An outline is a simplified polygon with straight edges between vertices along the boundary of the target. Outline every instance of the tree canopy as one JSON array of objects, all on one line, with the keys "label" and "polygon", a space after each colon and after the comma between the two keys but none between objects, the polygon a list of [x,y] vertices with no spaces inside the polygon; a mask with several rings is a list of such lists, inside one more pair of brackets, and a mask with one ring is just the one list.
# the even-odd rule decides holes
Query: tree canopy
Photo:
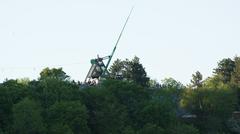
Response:
[{"label": "tree canopy", "polygon": [[227,58],[220,61],[214,72],[213,76],[203,79],[202,74],[198,71],[192,75],[190,86],[185,86],[180,82],[172,78],[165,78],[159,83],[155,80],[150,80],[143,66],[140,61],[136,56],[133,60],[116,60],[110,70],[110,78],[102,81],[98,86],[80,86],[75,82],[70,80],[70,77],[64,72],[62,68],[46,68],[41,71],[39,79],[35,80],[23,79],[7,80],[0,84],[0,134],[103,134],[233,134],[240,133],[240,122],[237,114],[240,107],[240,58],[236,57],[233,59]]},{"label": "tree canopy", "polygon": [[131,61],[127,59],[123,61],[117,59],[110,68],[109,70],[110,70],[111,77],[115,79],[121,79],[134,82],[145,87],[148,86],[149,82],[149,77],[148,77],[144,67],[143,66],[140,62],[139,58],[138,57],[134,57]]},{"label": "tree canopy", "polygon": [[57,68],[59,69],[55,68],[51,69],[50,68],[46,68],[42,70],[40,74],[40,78],[39,78],[40,80],[51,79],[53,79],[66,80],[70,77],[61,69],[63,68]]}]

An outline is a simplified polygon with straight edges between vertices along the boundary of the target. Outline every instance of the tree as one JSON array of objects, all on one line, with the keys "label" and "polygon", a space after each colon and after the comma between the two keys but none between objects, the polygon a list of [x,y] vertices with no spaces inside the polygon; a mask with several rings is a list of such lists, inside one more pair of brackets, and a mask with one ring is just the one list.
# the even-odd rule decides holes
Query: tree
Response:
[{"label": "tree", "polygon": [[13,116],[14,121],[13,125],[14,133],[23,134],[42,134],[46,131],[45,126],[43,122],[43,119],[41,115],[41,107],[37,103],[32,100],[28,99],[30,98],[25,98],[25,99],[18,103],[13,106]]},{"label": "tree", "polygon": [[[99,88],[95,87],[93,87],[84,90],[84,103],[88,109],[89,111],[89,120],[88,124],[92,131],[92,134],[116,134],[121,132],[124,128],[125,124],[127,124],[127,110],[124,106],[119,103],[116,97],[112,94],[110,90],[104,87]],[[112,86],[115,83],[111,83]]]},{"label": "tree", "polygon": [[28,92],[30,92],[30,96],[39,101],[42,107],[46,108],[50,108],[49,107],[57,102],[64,101],[72,101],[79,100],[81,96],[80,97],[80,93],[79,86],[75,83],[73,83],[68,81],[64,81],[57,79],[44,79],[46,80],[34,81],[30,82],[29,87],[32,89]]},{"label": "tree", "polygon": [[119,59],[114,62],[112,66],[111,66],[109,70],[110,72],[110,76],[115,79],[121,79],[134,82],[140,85],[145,87],[148,86],[149,81],[149,77],[147,77],[147,74],[144,67],[143,66],[140,62],[138,57],[135,57],[130,61],[127,59],[124,61],[119,60]]},{"label": "tree", "polygon": [[181,89],[185,88],[183,84],[181,82],[177,81],[174,79],[170,77],[171,78],[166,78],[162,80],[162,88],[167,88],[170,89],[168,88],[177,89]]},{"label": "tree", "polygon": [[220,76],[223,82],[226,83],[230,82],[231,78],[232,78],[232,74],[235,69],[236,66],[234,61],[229,58],[221,60],[218,64],[218,66],[215,70],[214,68],[214,73],[219,76]]},{"label": "tree", "polygon": [[194,123],[195,127],[196,126],[200,129],[201,133],[211,133],[209,132],[215,133],[223,131],[225,131],[224,127],[225,123],[231,116],[236,107],[237,99],[236,95],[234,91],[228,88],[222,87],[221,89],[220,87],[216,89],[204,87],[205,88],[200,88],[195,90],[189,89],[185,90],[181,102],[181,106],[187,110],[189,112],[197,116],[197,120]]},{"label": "tree", "polygon": [[17,103],[23,99],[28,93],[27,94],[27,89],[26,85],[19,83],[15,80],[8,80],[1,84],[0,85],[0,127],[4,132],[6,131],[10,131],[13,123],[12,121],[13,121],[12,109],[13,105]]},{"label": "tree", "polygon": [[4,134],[4,133],[0,127],[0,134]]},{"label": "tree", "polygon": [[196,73],[192,75],[192,80],[191,81],[193,89],[194,88],[198,88],[202,87],[202,83],[204,83],[202,81],[203,77],[201,73],[198,71]]},{"label": "tree", "polygon": [[67,125],[62,122],[58,122],[51,124],[51,126],[49,130],[47,131],[51,134],[74,134],[71,128]]},{"label": "tree", "polygon": [[28,78],[20,78],[22,79],[18,79],[15,81],[19,84],[21,84],[25,86],[28,86],[29,82],[30,84],[30,79]]},{"label": "tree", "polygon": [[165,90],[166,91],[159,91],[158,90],[157,95],[161,95],[159,94],[164,93],[164,97],[161,98],[170,98],[174,105],[177,111],[181,110],[179,108],[179,104],[178,104],[181,98],[181,95],[183,91],[184,88],[185,90],[185,86],[180,82],[172,78],[165,78],[162,82],[161,88]]},{"label": "tree", "polygon": [[119,79],[123,79],[123,75],[122,77],[123,73],[122,75],[123,71],[122,73],[124,66],[124,62],[119,59],[116,60],[116,62],[115,60],[113,64],[110,68],[110,77],[112,78]]},{"label": "tree", "polygon": [[56,133],[60,131],[60,130],[57,129],[64,129],[62,128],[57,128],[61,126],[70,133],[79,134],[90,134],[90,129],[88,128],[87,121],[89,117],[87,111],[86,107],[78,101],[63,101],[61,102],[57,102],[49,108],[48,113],[48,122],[51,127],[50,131],[54,132]]},{"label": "tree", "polygon": [[128,127],[125,127],[122,133],[123,134],[136,134],[136,133],[132,127],[130,126],[126,126]]},{"label": "tree", "polygon": [[240,86],[240,57],[235,56],[237,57],[234,58],[235,66],[234,71],[232,77],[232,83],[238,86],[239,88]]},{"label": "tree", "polygon": [[164,129],[163,129],[160,127],[154,124],[149,123],[147,124],[141,129],[140,130],[138,133],[139,134],[165,134]]},{"label": "tree", "polygon": [[136,84],[137,83],[132,83],[127,81],[123,81],[109,80],[110,81],[105,81],[103,84],[104,88],[116,97],[117,101],[126,108],[127,111],[126,111],[130,120],[128,123],[136,125],[131,127],[135,127],[138,126],[139,122],[139,116],[140,112],[147,102],[149,101],[150,97],[146,89],[141,86]]},{"label": "tree", "polygon": [[142,64],[141,65],[138,57],[133,57],[135,58],[131,61],[133,62],[130,62],[131,68],[131,75],[130,75],[133,80],[134,81],[139,84],[143,86],[144,87],[148,86],[149,77],[147,77],[147,73],[146,73],[145,69]]},{"label": "tree", "polygon": [[155,88],[156,89],[157,87],[157,89],[161,87],[160,83],[156,80],[150,79],[149,82],[149,87],[154,89]]},{"label": "tree", "polygon": [[141,123],[140,126],[141,127],[145,127],[142,125],[145,125],[149,123],[152,124],[156,125],[156,127],[160,127],[166,129],[168,129],[171,124],[177,120],[176,115],[176,111],[174,105],[171,101],[172,100],[163,100],[161,101],[157,100],[153,100],[146,103],[146,104],[140,111],[139,118],[138,116],[139,121],[137,122]]},{"label": "tree", "polygon": [[46,68],[42,70],[40,74],[40,78],[38,79],[42,80],[51,79],[56,79],[61,80],[63,81],[68,80],[69,76],[67,75],[66,74],[62,69],[63,68],[57,68],[59,69],[54,68],[52,69]]},{"label": "tree", "polygon": [[183,123],[179,123],[175,124],[172,128],[167,130],[168,133],[171,134],[200,134],[198,129],[197,129],[191,125],[187,125]]}]

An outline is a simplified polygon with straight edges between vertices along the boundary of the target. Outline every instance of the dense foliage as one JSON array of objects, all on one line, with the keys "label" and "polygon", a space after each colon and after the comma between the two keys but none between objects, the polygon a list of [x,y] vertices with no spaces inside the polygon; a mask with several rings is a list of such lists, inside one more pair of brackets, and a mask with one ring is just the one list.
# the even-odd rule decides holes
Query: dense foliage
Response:
[{"label": "dense foliage", "polygon": [[70,78],[61,68],[57,69],[51,69],[47,68],[42,71],[38,80],[21,79],[13,80],[7,80],[0,84],[0,134],[231,134],[240,133],[240,118],[234,114],[239,110],[240,84],[240,58],[228,59],[223,59],[214,70],[214,75],[204,80],[202,74],[198,71],[192,75],[193,77],[190,84],[185,86],[172,78],[165,78],[160,85],[156,80],[150,80],[144,68],[136,56],[132,61],[127,60],[123,61],[119,60],[115,61],[110,70],[111,78],[103,81],[99,86],[85,86],[70,80]]}]

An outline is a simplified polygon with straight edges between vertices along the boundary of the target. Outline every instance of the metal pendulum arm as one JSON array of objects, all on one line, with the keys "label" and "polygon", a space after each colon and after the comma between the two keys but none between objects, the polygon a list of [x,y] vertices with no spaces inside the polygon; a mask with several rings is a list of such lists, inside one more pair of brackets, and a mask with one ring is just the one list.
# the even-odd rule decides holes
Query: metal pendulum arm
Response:
[{"label": "metal pendulum arm", "polygon": [[134,8],[135,7],[133,7],[130,12],[128,17],[127,18],[125,23],[119,36],[115,46],[110,56],[109,55],[109,59],[106,65],[106,67],[103,74],[105,74],[111,61],[113,56],[115,52],[119,42],[121,38],[126,26],[131,15]]}]

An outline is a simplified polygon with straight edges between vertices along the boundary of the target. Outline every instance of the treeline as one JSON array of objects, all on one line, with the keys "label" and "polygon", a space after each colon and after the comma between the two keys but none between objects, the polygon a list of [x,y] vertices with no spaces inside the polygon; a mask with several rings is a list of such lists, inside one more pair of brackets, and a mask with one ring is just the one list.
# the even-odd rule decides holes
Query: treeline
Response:
[{"label": "treeline", "polygon": [[36,80],[23,79],[7,80],[0,84],[0,134],[236,134],[240,133],[240,116],[238,113],[240,103],[239,99],[240,95],[240,56],[233,59],[222,59],[214,70],[214,75],[204,80],[201,73],[198,71],[194,74],[190,84],[185,86],[172,78],[166,78],[160,83],[149,78],[142,64],[140,62],[138,57],[131,60],[116,60],[110,69],[110,78],[101,82],[98,86],[88,86],[81,83],[73,81],[61,68],[57,69],[52,69],[46,68],[40,73],[40,77]]}]

